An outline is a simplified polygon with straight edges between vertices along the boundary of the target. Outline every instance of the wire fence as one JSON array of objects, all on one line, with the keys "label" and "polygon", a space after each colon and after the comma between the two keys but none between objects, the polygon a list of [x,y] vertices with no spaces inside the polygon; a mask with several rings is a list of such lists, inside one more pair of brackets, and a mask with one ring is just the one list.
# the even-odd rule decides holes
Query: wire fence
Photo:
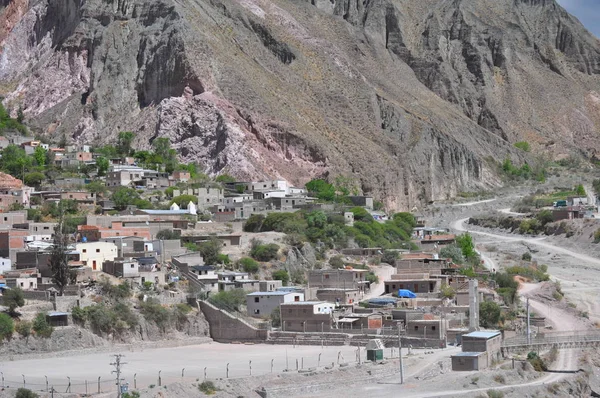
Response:
[{"label": "wire fence", "polygon": [[[268,360],[238,360],[227,363],[202,366],[195,363],[186,364],[177,369],[171,368],[148,370],[146,364],[125,364],[122,369],[122,385],[127,385],[130,391],[144,388],[158,389],[174,383],[180,383],[189,384],[213,379],[235,379],[288,372],[299,372],[313,370],[326,367],[353,366],[366,361],[366,352],[365,348],[343,347],[331,347],[318,353],[314,352],[309,355],[302,352],[291,349],[283,355],[276,356]],[[4,367],[0,373],[0,387],[11,390],[26,388],[39,393],[49,393],[54,391],[55,395],[60,394],[78,394],[87,396],[117,391],[116,376],[108,372],[94,377],[58,376],[54,374],[49,377],[40,374],[45,370],[33,372],[29,374],[16,374],[10,371],[10,367]],[[392,348],[385,353],[387,358],[397,357],[398,350]],[[110,363],[110,356],[105,363]],[[51,374],[51,368],[46,371]]]}]

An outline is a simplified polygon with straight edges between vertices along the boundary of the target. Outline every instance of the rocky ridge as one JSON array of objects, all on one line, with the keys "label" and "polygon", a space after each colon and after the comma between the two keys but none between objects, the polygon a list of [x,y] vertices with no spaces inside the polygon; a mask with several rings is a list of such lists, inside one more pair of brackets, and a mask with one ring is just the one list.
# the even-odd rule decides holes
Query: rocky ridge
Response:
[{"label": "rocky ridge", "polygon": [[593,158],[600,147],[600,42],[553,0],[382,0],[363,2],[312,0],[308,2],[284,0],[2,0],[0,12],[5,28],[0,34],[0,88],[8,108],[15,112],[21,105],[29,123],[38,132],[56,136],[64,134],[78,141],[104,143],[123,130],[136,131],[139,147],[148,147],[155,137],[168,137],[184,161],[198,161],[207,173],[229,172],[242,179],[282,178],[299,185],[316,176],[343,175],[354,178],[362,191],[384,200],[389,209],[410,209],[427,201],[444,199],[463,191],[497,186],[496,163],[510,156],[516,163],[528,159],[511,146],[515,141],[528,140],[534,148],[560,158],[574,152]]}]

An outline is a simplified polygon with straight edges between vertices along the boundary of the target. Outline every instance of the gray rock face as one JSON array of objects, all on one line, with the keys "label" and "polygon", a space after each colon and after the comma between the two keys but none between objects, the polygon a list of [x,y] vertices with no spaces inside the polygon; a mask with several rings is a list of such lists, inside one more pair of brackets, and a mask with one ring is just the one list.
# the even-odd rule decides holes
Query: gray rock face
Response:
[{"label": "gray rock face", "polygon": [[306,2],[251,0],[10,0],[0,12],[7,22],[4,32],[0,29],[0,91],[12,113],[22,106],[28,122],[37,132],[97,144],[112,140],[120,130],[136,131],[138,147],[148,147],[155,137],[168,137],[184,161],[197,161],[209,175],[226,171],[243,179],[282,178],[299,185],[316,176],[350,176],[364,193],[381,198],[390,209],[409,209],[431,200],[445,199],[461,191],[498,186],[497,163],[510,156],[517,163],[527,159],[511,146],[515,141],[528,140],[535,150],[559,157],[575,151],[593,157],[600,146],[600,42],[552,0],[418,0],[353,2],[346,0],[313,0]]}]

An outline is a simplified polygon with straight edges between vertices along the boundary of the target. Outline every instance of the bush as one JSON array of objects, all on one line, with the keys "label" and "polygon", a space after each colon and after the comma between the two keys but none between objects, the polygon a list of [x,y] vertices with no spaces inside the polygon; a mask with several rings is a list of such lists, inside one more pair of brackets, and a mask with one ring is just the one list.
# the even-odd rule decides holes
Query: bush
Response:
[{"label": "bush", "polygon": [[229,291],[223,291],[213,294],[209,296],[209,301],[217,306],[222,307],[233,310],[239,311],[240,306],[246,303],[246,292],[242,289],[234,289]]},{"label": "bush", "polygon": [[341,269],[345,267],[345,264],[341,256],[334,256],[330,258],[329,261],[330,266],[334,269]]},{"label": "bush", "polygon": [[385,250],[381,258],[381,262],[383,262],[391,265],[395,265],[395,261],[399,258],[399,251]]},{"label": "bush", "polygon": [[289,281],[289,275],[287,271],[283,270],[278,270],[272,273],[272,278],[275,280],[281,280],[283,285],[283,286],[287,286]]},{"label": "bush", "polygon": [[600,228],[596,230],[594,234],[594,243],[600,243]]},{"label": "bush", "polygon": [[86,310],[78,306],[72,308],[71,313],[73,320],[76,324],[83,325],[84,325],[87,317],[87,313]]},{"label": "bush", "polygon": [[244,225],[243,230],[246,232],[260,232],[264,222],[265,218],[265,216],[261,214],[252,214],[248,219]]},{"label": "bush", "polygon": [[213,394],[218,390],[212,381],[203,381],[198,387],[200,391],[206,395],[211,395]]},{"label": "bush", "polygon": [[252,274],[258,272],[259,268],[259,263],[253,259],[248,257],[244,257],[238,261],[238,265],[244,270],[244,272],[250,273]]},{"label": "bush", "polygon": [[454,264],[463,264],[465,260],[461,248],[453,244],[445,247],[440,250],[439,256],[442,258],[450,258]]},{"label": "bush", "polygon": [[528,353],[527,358],[527,359],[536,371],[541,372],[546,371],[547,367],[545,363],[542,358],[541,359],[537,353],[532,351]]},{"label": "bush", "polygon": [[532,260],[532,256],[531,253],[527,252],[522,255],[522,260],[526,261],[530,261]]},{"label": "bush", "polygon": [[147,321],[153,322],[160,328],[164,331],[169,323],[169,311],[165,308],[158,302],[154,300],[150,299],[140,305],[140,309],[142,314]]},{"label": "bush", "polygon": [[278,245],[273,243],[267,244],[261,244],[260,241],[253,240],[251,249],[250,254],[251,257],[259,261],[269,261],[273,259],[277,258],[279,247]]},{"label": "bush", "polygon": [[519,141],[521,142],[517,142],[513,145],[517,148],[522,150],[526,152],[530,152],[530,145],[528,142],[524,141]]},{"label": "bush", "polygon": [[222,247],[222,243],[215,237],[207,241],[202,242],[197,246],[198,250],[201,254],[206,264],[217,264],[219,260],[219,255]]},{"label": "bush", "polygon": [[4,306],[8,307],[9,314],[14,315],[17,307],[21,307],[25,304],[23,291],[19,288],[9,289],[5,290],[2,297],[2,301]]},{"label": "bush", "polygon": [[452,287],[444,283],[444,284],[441,285],[440,292],[442,296],[442,298],[446,298],[450,299],[454,297],[456,293],[455,289]]},{"label": "bush", "polygon": [[368,272],[365,277],[365,280],[373,284],[379,283],[379,279],[377,275],[376,274],[372,272]]},{"label": "bush", "polygon": [[490,389],[492,390],[488,390],[487,393],[488,398],[502,398],[504,397],[504,393],[501,391]]},{"label": "bush", "polygon": [[10,340],[14,331],[14,322],[12,318],[6,314],[2,313],[0,313],[0,342],[3,340]]},{"label": "bush", "polygon": [[48,338],[52,335],[54,329],[49,325],[46,319],[46,315],[43,313],[38,313],[35,318],[33,322],[33,326],[32,327],[35,332],[37,336],[41,337]]},{"label": "bush", "polygon": [[169,240],[173,240],[180,239],[180,231],[173,230],[169,229],[163,229],[165,230],[160,230],[156,235],[156,239]]},{"label": "bush", "polygon": [[16,393],[15,398],[37,398],[40,396],[39,395],[28,389],[24,388],[19,388]]},{"label": "bush", "polygon": [[489,328],[497,326],[500,320],[501,310],[500,306],[494,302],[489,301],[480,303],[479,307],[480,323],[484,328]]},{"label": "bush", "polygon": [[29,336],[31,335],[32,329],[32,323],[28,321],[22,321],[18,322],[15,329],[19,335],[20,335],[28,340]]}]

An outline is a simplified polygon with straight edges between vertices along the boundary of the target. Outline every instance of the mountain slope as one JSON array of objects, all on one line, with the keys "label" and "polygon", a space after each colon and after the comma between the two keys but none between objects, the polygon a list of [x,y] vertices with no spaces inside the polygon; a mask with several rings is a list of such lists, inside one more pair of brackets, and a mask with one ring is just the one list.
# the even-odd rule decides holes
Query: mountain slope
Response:
[{"label": "mountain slope", "polygon": [[363,192],[375,195],[393,209],[409,209],[426,201],[448,198],[461,191],[497,186],[496,163],[508,156],[518,162],[524,159],[510,144],[523,138],[557,156],[578,150],[592,157],[600,146],[597,135],[600,124],[599,42],[552,0],[371,0],[363,2],[316,0],[111,0],[8,0],[2,13],[8,32],[1,37],[0,82],[7,106],[14,111],[21,105],[30,125],[49,135],[67,134],[77,141],[105,142],[122,130],[136,131],[139,146],[146,148],[154,137],[168,136],[184,160],[200,162],[208,173],[227,171],[243,179],[278,177],[299,184],[320,175],[344,175],[354,179]]}]

